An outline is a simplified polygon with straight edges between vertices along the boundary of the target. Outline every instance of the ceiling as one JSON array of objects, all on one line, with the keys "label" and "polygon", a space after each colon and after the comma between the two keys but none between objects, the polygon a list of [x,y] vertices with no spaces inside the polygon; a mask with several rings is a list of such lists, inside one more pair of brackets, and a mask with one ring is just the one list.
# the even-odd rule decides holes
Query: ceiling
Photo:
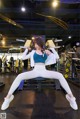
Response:
[{"label": "ceiling", "polygon": [[[60,0],[60,5],[55,10],[51,5],[51,4],[53,0],[0,0],[0,13],[13,20],[23,26],[23,28],[20,28],[12,25],[8,23],[0,18],[0,33],[4,35],[7,39],[7,45],[15,45],[13,46],[24,44],[16,41],[17,38],[22,39],[28,38],[30,39],[33,34],[40,35],[46,35],[46,39],[53,38],[63,39],[63,42],[60,43],[60,45],[65,45],[69,43],[73,43],[80,40],[79,37],[80,37],[79,35],[80,23],[79,25],[80,15],[79,17],[80,9],[80,0]],[[68,25],[69,26],[67,30],[65,30],[61,27],[59,26],[49,19],[46,18],[42,16],[37,15],[36,13],[39,13],[51,16],[53,16],[65,21]],[[24,13],[22,13],[20,9],[23,4],[24,4],[26,8],[26,12]],[[68,36],[72,36],[72,38],[70,39],[68,39]]]}]

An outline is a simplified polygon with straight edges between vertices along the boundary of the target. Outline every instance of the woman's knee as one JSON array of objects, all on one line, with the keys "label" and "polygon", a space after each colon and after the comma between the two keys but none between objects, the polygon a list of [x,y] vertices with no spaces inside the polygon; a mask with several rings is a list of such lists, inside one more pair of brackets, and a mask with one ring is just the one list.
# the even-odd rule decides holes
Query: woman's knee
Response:
[{"label": "woman's knee", "polygon": [[63,79],[63,75],[64,74],[58,73],[57,77],[58,75],[58,79]]},{"label": "woman's knee", "polygon": [[18,80],[23,80],[22,75],[22,73],[20,74],[15,78]]}]

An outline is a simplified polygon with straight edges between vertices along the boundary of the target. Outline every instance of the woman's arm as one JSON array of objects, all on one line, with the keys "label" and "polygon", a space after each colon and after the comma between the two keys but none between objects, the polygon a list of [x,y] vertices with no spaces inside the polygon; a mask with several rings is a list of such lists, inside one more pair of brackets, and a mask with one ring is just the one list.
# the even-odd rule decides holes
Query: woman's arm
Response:
[{"label": "woman's arm", "polygon": [[57,52],[54,48],[50,48],[55,55],[57,60],[58,58],[59,60],[59,56]]},{"label": "woman's arm", "polygon": [[52,54],[51,53],[49,50],[45,50],[45,53],[48,55]]},{"label": "woman's arm", "polygon": [[23,52],[22,56],[22,60],[25,60],[30,58],[31,56],[31,51],[28,55],[27,52],[28,54],[28,49],[27,49]]}]

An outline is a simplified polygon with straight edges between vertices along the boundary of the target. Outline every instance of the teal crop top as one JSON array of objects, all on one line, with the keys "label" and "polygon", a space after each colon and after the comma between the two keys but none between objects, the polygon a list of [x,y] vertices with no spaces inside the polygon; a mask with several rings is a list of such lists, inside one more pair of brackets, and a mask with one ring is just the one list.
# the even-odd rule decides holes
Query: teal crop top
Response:
[{"label": "teal crop top", "polygon": [[47,58],[47,54],[45,53],[42,55],[40,55],[35,52],[33,58],[34,58],[34,62],[37,63],[45,63],[45,61]]}]

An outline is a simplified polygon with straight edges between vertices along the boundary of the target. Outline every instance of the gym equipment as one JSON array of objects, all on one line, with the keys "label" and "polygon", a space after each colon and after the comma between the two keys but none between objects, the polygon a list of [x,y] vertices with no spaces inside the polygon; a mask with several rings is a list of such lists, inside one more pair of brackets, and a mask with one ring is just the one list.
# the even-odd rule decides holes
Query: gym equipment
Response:
[{"label": "gym equipment", "polygon": [[53,88],[57,90],[58,90],[62,89],[60,87],[60,83],[59,85],[58,80],[53,79],[55,80],[53,80],[45,78],[40,77],[36,77],[38,78],[28,80],[26,81],[22,81],[18,89],[19,90],[23,90],[21,89],[26,90],[37,90],[39,93],[42,89],[51,88],[53,89]]},{"label": "gym equipment", "polygon": [[5,84],[2,82],[0,82],[0,87],[3,87]]},{"label": "gym equipment", "polygon": [[66,70],[67,74],[69,71],[69,69],[67,67]]},{"label": "gym equipment", "polygon": [[19,92],[21,90],[23,90],[24,83],[24,79],[23,82],[22,80],[18,88]]},{"label": "gym equipment", "polygon": [[71,65],[72,61],[70,60],[72,60],[70,56],[67,56],[66,59],[66,61],[64,65],[65,65],[64,68],[65,74],[64,72],[64,77],[67,79],[71,77]]},{"label": "gym equipment", "polygon": [[80,79],[80,59],[78,58],[72,58],[72,78],[74,79],[78,79],[76,78]]},{"label": "gym equipment", "polygon": [[69,78],[68,74],[65,74],[64,76],[66,79]]},{"label": "gym equipment", "polygon": [[0,82],[0,88],[3,88],[5,85],[3,82]]},{"label": "gym equipment", "polygon": [[70,63],[67,63],[66,66],[69,67],[70,67]]}]

